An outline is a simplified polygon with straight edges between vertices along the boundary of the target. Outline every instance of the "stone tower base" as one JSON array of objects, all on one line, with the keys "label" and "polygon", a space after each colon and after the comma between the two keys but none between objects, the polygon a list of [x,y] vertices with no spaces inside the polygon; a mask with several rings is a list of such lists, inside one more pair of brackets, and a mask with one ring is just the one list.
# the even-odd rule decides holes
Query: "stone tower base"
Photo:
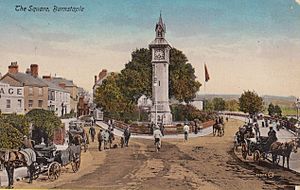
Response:
[{"label": "stone tower base", "polygon": [[[168,125],[172,124],[172,114],[169,112],[157,112],[157,123],[159,124]],[[155,112],[151,112],[150,116],[151,118],[151,122],[155,123]]]}]

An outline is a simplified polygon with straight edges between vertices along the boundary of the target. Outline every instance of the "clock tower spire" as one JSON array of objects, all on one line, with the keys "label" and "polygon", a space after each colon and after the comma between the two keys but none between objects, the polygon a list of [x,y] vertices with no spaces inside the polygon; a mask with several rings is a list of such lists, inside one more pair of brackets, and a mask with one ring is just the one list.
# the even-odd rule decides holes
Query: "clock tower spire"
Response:
[{"label": "clock tower spire", "polygon": [[171,46],[165,38],[166,28],[162,18],[161,13],[155,28],[156,35],[154,40],[149,44],[149,49],[151,50],[152,56],[152,95],[153,105],[151,109],[151,113],[150,117],[152,122],[155,123],[167,125],[172,123],[172,115],[170,110],[169,101],[169,57]]}]

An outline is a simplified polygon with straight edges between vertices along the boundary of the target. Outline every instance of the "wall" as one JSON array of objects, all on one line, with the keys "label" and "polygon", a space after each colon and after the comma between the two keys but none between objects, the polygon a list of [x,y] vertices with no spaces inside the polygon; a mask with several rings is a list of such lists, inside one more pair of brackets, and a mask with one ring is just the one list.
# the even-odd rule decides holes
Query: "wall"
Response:
[{"label": "wall", "polygon": [[[22,87],[14,87],[7,84],[0,84],[0,109],[2,113],[6,113],[7,114],[11,113],[24,114],[24,88]],[[10,108],[7,108],[7,100],[10,100]]]},{"label": "wall", "polygon": [[[25,113],[26,113],[33,109],[43,109],[48,110],[48,87],[42,87],[43,91],[42,95],[39,95],[39,87],[25,86],[24,87],[24,96],[25,104],[24,109],[25,107]],[[43,101],[42,107],[39,107],[38,103],[40,99],[41,100]],[[33,100],[33,104],[32,107],[29,107],[29,100]],[[33,89],[33,94],[29,94],[29,88],[32,87]]]}]

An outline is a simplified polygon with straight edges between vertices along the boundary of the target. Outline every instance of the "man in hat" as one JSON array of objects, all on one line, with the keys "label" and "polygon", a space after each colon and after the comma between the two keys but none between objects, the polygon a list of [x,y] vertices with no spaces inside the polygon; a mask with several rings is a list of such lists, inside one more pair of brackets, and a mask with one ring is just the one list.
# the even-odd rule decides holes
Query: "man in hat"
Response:
[{"label": "man in hat", "polygon": [[187,141],[188,139],[189,130],[189,126],[188,123],[186,123],[183,128],[184,136],[184,140]]},{"label": "man in hat", "polygon": [[98,146],[98,150],[101,151],[102,143],[104,138],[103,137],[104,133],[103,135],[103,131],[101,128],[97,136],[99,145]]},{"label": "man in hat", "polygon": [[25,134],[23,137],[23,142],[22,140],[23,147],[24,149],[29,148],[33,149],[33,146],[31,141]]},{"label": "man in hat", "polygon": [[162,148],[161,147],[161,137],[163,136],[159,127],[156,125],[153,133],[154,139],[155,140],[154,144],[158,143],[158,149]]}]

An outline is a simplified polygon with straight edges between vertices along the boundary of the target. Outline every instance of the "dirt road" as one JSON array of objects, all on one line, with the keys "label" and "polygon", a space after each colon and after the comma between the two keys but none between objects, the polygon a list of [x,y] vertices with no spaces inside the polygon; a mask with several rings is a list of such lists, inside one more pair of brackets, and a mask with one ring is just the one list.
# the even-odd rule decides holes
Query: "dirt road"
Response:
[{"label": "dirt road", "polygon": [[[75,174],[67,173],[61,176],[59,180],[54,182],[43,181],[39,180],[30,185],[23,183],[18,183],[16,187],[65,188],[85,188],[108,189],[199,189],[203,190],[208,189],[281,189],[286,187],[292,187],[296,184],[300,185],[300,176],[287,170],[278,169],[271,169],[271,165],[264,163],[259,165],[240,161],[233,153],[232,148],[233,135],[241,123],[235,120],[231,120],[225,127],[225,136],[221,137],[216,137],[210,136],[191,139],[187,142],[183,142],[181,139],[173,140],[164,140],[161,152],[157,153],[154,150],[153,141],[145,140],[134,140],[130,142],[130,147],[121,149],[113,149],[106,151],[99,152],[96,147],[96,143],[92,143],[88,153],[83,153],[83,158],[82,167],[79,173]],[[275,176],[267,175],[271,173]]]}]

